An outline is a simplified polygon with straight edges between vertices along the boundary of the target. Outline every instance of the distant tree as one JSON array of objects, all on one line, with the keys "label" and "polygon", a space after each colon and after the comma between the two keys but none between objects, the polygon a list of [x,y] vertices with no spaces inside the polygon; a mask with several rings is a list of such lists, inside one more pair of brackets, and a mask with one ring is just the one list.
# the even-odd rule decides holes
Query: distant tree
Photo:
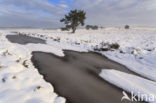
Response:
[{"label": "distant tree", "polygon": [[86,29],[89,30],[89,29],[96,30],[99,28],[97,25],[92,26],[94,25],[86,25]]},{"label": "distant tree", "polygon": [[84,27],[88,30],[91,28],[90,25],[86,25],[86,27]]},{"label": "distant tree", "polygon": [[92,27],[93,30],[97,30],[98,28],[98,26],[96,25]]},{"label": "distant tree", "polygon": [[75,33],[76,30],[79,25],[83,26],[84,24],[84,22],[86,18],[86,13],[82,10],[72,10],[66,15],[64,15],[66,16],[59,21],[61,22],[65,22],[63,23],[67,26],[61,29],[64,30],[68,30],[72,29],[72,33]]},{"label": "distant tree", "polygon": [[125,29],[129,29],[130,28],[129,25],[125,25]]}]

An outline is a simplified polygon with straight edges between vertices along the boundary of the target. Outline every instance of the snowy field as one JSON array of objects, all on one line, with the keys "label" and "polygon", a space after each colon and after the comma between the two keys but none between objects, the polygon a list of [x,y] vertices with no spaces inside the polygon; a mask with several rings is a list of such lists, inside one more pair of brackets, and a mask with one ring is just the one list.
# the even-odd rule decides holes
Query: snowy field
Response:
[{"label": "snowy field", "polygon": [[[64,56],[63,51],[64,49],[71,50],[83,52],[92,51],[98,52],[106,56],[111,59],[120,63],[126,66],[131,70],[146,78],[143,78],[138,76],[117,71],[104,68],[99,75],[101,77],[107,81],[123,89],[128,92],[133,91],[137,94],[139,92],[145,94],[151,94],[155,96],[155,100],[150,102],[156,103],[156,41],[156,28],[132,28],[127,30],[120,28],[104,28],[106,29],[92,30],[87,30],[79,29],[74,35],[68,32],[57,30],[28,29],[20,29],[0,30],[0,59],[1,57],[0,66],[0,77],[2,81],[0,83],[1,90],[0,91],[0,103],[11,103],[16,100],[17,101],[13,103],[64,103],[65,101],[64,97],[60,97],[55,93],[53,92],[54,90],[53,86],[46,82],[45,82],[43,78],[33,66],[30,60],[32,51],[41,51],[53,53],[60,56]],[[41,38],[46,40],[47,44],[26,44],[28,45],[13,44],[8,41],[5,36],[9,34],[13,35],[17,33],[22,33],[20,34]],[[113,44],[116,43],[120,45],[119,49],[110,48],[109,45]]]},{"label": "snowy field", "polygon": [[[26,47],[22,47],[21,45],[15,44],[10,43],[5,37],[8,32],[0,31],[0,80],[1,78],[0,85],[0,103],[65,103],[65,99],[63,97],[59,97],[55,92],[54,94],[54,89],[52,85],[51,84],[46,82],[43,78],[43,76],[41,76],[36,68],[34,68],[33,64],[32,64],[30,59],[31,57],[31,48],[35,47],[34,45],[30,46],[30,48]],[[32,49],[34,50],[36,48]]]}]

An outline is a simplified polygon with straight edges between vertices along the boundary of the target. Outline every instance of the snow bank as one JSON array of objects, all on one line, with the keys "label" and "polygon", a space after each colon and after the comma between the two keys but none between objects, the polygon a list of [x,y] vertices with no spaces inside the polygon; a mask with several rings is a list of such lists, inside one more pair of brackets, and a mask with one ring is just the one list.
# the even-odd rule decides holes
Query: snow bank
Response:
[{"label": "snow bank", "polygon": [[148,101],[149,99],[144,97],[144,100],[148,100],[147,101],[152,103],[156,103],[156,82],[145,79],[142,78],[131,74],[129,74],[115,70],[111,70],[103,69],[101,73],[99,74],[100,76],[101,77],[107,81],[127,91],[130,93],[132,92],[137,95],[144,94],[146,94],[148,98],[149,97],[150,97],[151,94],[154,98],[152,101]]},{"label": "snow bank", "polygon": [[103,54],[107,56],[111,59],[116,61],[122,64],[127,66],[130,70],[135,72],[143,76],[152,80],[156,81],[156,51],[152,50],[154,51],[150,51],[142,52],[138,53],[138,50],[137,53],[138,54],[134,55],[130,53],[125,53],[123,54],[118,51],[110,52],[106,52],[104,53],[103,51]]}]

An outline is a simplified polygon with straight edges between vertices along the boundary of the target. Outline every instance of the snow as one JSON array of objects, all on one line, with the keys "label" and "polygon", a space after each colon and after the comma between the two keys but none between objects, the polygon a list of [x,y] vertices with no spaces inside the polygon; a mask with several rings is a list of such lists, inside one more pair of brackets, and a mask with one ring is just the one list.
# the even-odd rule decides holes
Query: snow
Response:
[{"label": "snow", "polygon": [[[34,67],[30,60],[31,56],[31,50],[40,50],[36,48],[39,45],[27,45],[26,47],[22,47],[21,45],[11,43],[5,38],[6,32],[2,31],[3,35],[0,36],[0,82],[0,103],[65,103],[65,98],[58,96],[54,91],[54,89],[52,85],[44,80],[42,74],[41,76],[36,68],[34,68]],[[57,48],[52,48],[52,49],[56,54],[55,50],[56,51],[58,52]],[[62,51],[61,51],[57,54],[62,55],[63,55]],[[42,49],[42,50],[45,49],[44,45]],[[26,49],[30,47],[32,48],[28,49]]]},{"label": "snow", "polygon": [[109,58],[114,60],[120,63],[125,65],[131,70],[139,74],[152,80],[156,81],[156,52],[154,51],[146,51],[146,53],[143,52],[145,51],[141,51],[141,53],[136,55],[128,54],[130,53],[122,54],[118,52],[112,52],[102,53],[108,56]]},{"label": "snow", "polygon": [[144,97],[144,100],[148,102],[155,103],[156,101],[156,89],[153,88],[156,88],[156,82],[145,79],[131,74],[129,74],[115,70],[111,69],[113,70],[107,69],[103,69],[101,73],[99,74],[100,76],[101,77],[113,84],[131,93],[133,91],[134,94],[138,95],[143,94],[147,94],[147,96],[149,99],[151,94],[154,98],[155,99],[151,101],[147,101],[150,100]]},{"label": "snow", "polygon": [[81,29],[79,30],[74,34],[72,34],[68,32],[63,32],[59,30],[40,30],[42,29],[36,30],[18,30],[19,32],[34,36],[39,36],[37,37],[43,36],[43,38],[48,37],[46,38],[51,38],[51,37],[55,39],[59,38],[61,42],[78,43],[89,45],[97,45],[101,43],[102,42],[106,42],[115,43],[115,42],[119,43],[122,48],[127,47],[135,47],[146,48],[150,48],[156,45],[155,40],[156,40],[156,36],[155,35],[156,29],[153,30],[149,29],[136,29],[136,28],[128,30],[122,29],[112,28],[107,29],[106,27],[106,29],[92,30],[85,30]]},{"label": "snow", "polygon": [[[152,94],[156,97],[156,90],[154,89],[156,84],[156,28],[146,27],[134,27],[127,30],[120,28],[114,27],[110,28],[106,28],[97,30],[87,30],[81,29],[77,30],[75,34],[70,33],[65,31],[61,31],[58,29],[54,30],[32,29],[17,29],[1,30],[0,33],[4,34],[0,36],[0,53],[1,57],[0,66],[2,65],[2,69],[0,69],[0,79],[6,78],[6,83],[1,82],[0,87],[1,85],[0,95],[0,100],[4,103],[9,103],[17,98],[20,100],[15,103],[35,103],[33,102],[42,103],[64,103],[65,101],[64,97],[60,97],[52,91],[54,90],[53,86],[43,80],[43,78],[33,66],[30,60],[32,51],[41,51],[46,52],[53,53],[59,56],[64,56],[63,50],[71,50],[83,52],[94,51],[94,48],[107,47],[101,44],[107,44],[118,43],[120,46],[120,48],[116,50],[116,49],[105,51],[95,51],[102,54],[115,61],[127,66],[129,70],[136,72],[144,77],[149,78],[149,80],[139,77],[135,75],[128,74],[114,70],[103,70],[100,74],[101,77],[111,83],[129,92],[132,91],[136,92],[138,91],[142,93]],[[39,38],[45,39],[47,44],[34,44],[30,43],[26,45],[22,45],[14,43],[15,44],[10,43],[5,37],[6,33],[7,34],[15,35],[15,31],[20,33]],[[22,65],[25,60],[28,67]],[[17,79],[12,79],[14,75],[16,75]],[[41,86],[39,90],[34,88]],[[16,61],[20,61],[17,63]],[[35,80],[39,79],[38,81]],[[35,81],[37,82],[31,82]]]},{"label": "snow", "polygon": [[[36,30],[19,30],[17,31],[28,35],[37,37],[45,39],[47,39],[47,43],[50,45],[54,43],[55,46],[57,44],[56,43],[51,41],[55,40],[59,40],[57,41],[62,44],[67,43],[68,47],[73,48],[72,50],[81,51],[81,50],[86,51],[82,48],[84,48],[89,51],[94,51],[92,50],[96,47],[101,47],[99,46],[103,43],[107,43],[109,44],[114,43],[118,43],[120,46],[119,50],[103,52],[104,51],[99,51],[104,55],[105,55],[109,58],[118,62],[126,66],[131,70],[141,75],[153,80],[156,80],[156,69],[155,71],[156,65],[156,58],[155,60],[156,54],[156,28],[139,27],[135,27],[127,30],[120,28],[108,28],[96,30],[86,30],[82,29],[78,30],[75,34],[72,34],[68,32],[63,32],[59,30],[40,30],[42,29]],[[82,49],[75,49],[76,46],[78,46]],[[122,51],[123,53],[120,52]]]}]

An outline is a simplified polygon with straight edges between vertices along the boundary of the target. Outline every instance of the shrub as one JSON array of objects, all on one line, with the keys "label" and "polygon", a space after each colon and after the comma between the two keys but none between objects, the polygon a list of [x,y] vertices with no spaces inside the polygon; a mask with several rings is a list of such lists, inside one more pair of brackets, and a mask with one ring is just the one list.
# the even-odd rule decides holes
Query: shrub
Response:
[{"label": "shrub", "polygon": [[119,49],[120,45],[116,43],[114,43],[110,45],[110,48],[115,49]]},{"label": "shrub", "polygon": [[113,44],[102,42],[101,41],[100,45],[95,46],[94,49],[96,51],[113,51],[119,49],[120,45],[116,43],[111,43]]},{"label": "shrub", "polygon": [[125,25],[125,29],[129,29],[130,28],[129,25]]},{"label": "shrub", "polygon": [[90,29],[90,25],[86,25],[86,27],[85,27],[88,31]]},{"label": "shrub", "polygon": [[96,25],[92,27],[93,30],[97,30],[98,29],[98,25],[97,27]]},{"label": "shrub", "polygon": [[92,26],[94,25],[86,25],[86,29],[89,30],[89,29],[96,30],[98,29],[98,26],[96,25]]}]

